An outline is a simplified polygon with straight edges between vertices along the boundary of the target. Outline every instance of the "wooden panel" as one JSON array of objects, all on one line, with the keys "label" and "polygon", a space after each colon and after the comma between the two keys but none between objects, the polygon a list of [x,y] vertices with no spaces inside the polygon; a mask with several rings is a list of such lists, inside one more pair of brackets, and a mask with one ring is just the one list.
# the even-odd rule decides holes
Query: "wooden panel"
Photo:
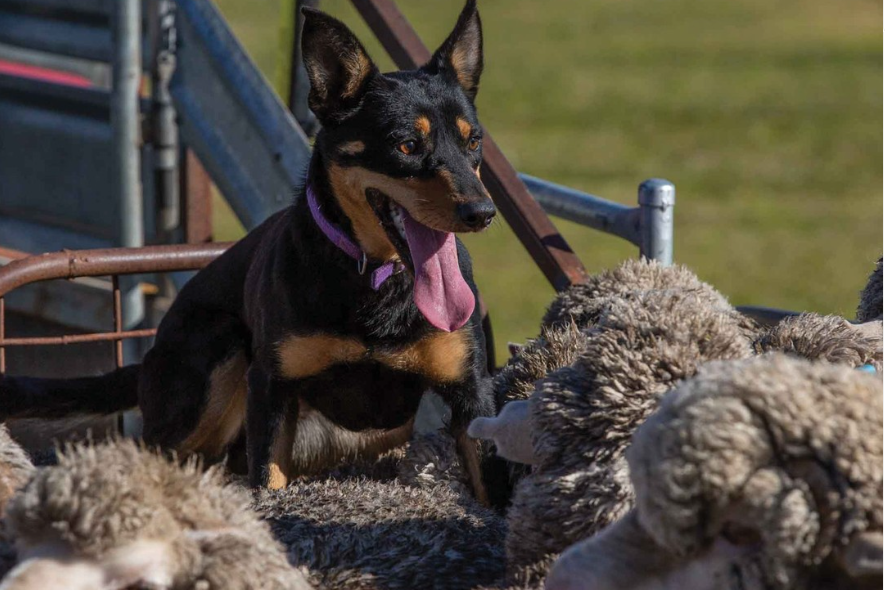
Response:
[{"label": "wooden panel", "polygon": [[181,177],[181,193],[184,197],[184,217],[185,243],[202,243],[212,241],[213,234],[212,213],[212,184],[207,173],[194,153],[189,148],[183,161],[183,167]]}]

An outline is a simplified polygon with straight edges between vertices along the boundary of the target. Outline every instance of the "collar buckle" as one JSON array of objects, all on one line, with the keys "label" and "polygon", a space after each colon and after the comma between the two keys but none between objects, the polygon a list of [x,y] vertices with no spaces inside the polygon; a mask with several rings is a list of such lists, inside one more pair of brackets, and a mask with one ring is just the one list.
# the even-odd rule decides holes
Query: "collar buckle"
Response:
[{"label": "collar buckle", "polygon": [[367,256],[365,252],[361,252],[361,256],[357,262],[357,269],[359,275],[364,275],[368,264]]}]

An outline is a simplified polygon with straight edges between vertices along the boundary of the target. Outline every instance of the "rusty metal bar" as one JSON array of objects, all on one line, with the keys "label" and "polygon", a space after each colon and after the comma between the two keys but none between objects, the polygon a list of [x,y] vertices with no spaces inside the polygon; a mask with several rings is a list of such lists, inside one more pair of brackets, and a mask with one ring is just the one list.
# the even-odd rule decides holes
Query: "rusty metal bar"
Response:
[{"label": "rusty metal bar", "polygon": [[5,339],[5,299],[0,295],[0,376],[5,375],[5,347],[3,343]]},{"label": "rusty metal bar", "polygon": [[[557,290],[562,290],[573,284],[586,281],[587,275],[581,262],[518,177],[517,173],[486,131],[483,142],[482,179],[508,223],[546,277]],[[416,68],[429,61],[431,54],[398,8],[393,0],[352,0],[353,4],[398,66],[404,69]]]},{"label": "rusty metal bar", "polygon": [[[197,270],[207,265],[233,244],[233,242],[189,245],[158,246],[141,248],[119,248],[60,252],[33,256],[21,257],[23,253],[4,251],[13,261],[4,267],[0,267],[0,376],[6,373],[5,347],[17,346],[62,345],[91,342],[113,341],[115,350],[115,361],[118,368],[123,366],[123,350],[122,341],[126,339],[150,337],[156,335],[156,329],[123,330],[122,303],[119,275]],[[43,337],[5,338],[5,294],[21,286],[39,281],[104,275],[112,275],[113,297],[114,331],[110,332]]]},{"label": "rusty metal bar", "polygon": [[13,261],[0,269],[0,297],[24,284],[53,279],[69,279],[87,276],[105,276],[119,274],[131,274],[196,270],[208,264],[234,243],[220,243],[154,246],[139,248],[117,248],[58,252],[33,256]]},{"label": "rusty metal bar", "polygon": [[[54,345],[65,345],[83,343],[114,341],[120,341],[127,339],[150,337],[156,335],[156,329],[139,329],[141,330],[119,331],[96,333],[67,335],[51,337],[44,337],[0,338],[0,347],[7,346],[31,346]],[[118,366],[122,366],[122,358],[121,358]]]},{"label": "rusty metal bar", "polygon": [[2,247],[0,247],[0,259],[14,260],[27,257],[29,254],[25,252],[20,251]]},{"label": "rusty metal bar", "polygon": [[[113,294],[114,334],[120,335],[122,332],[122,307],[119,280],[119,276],[115,274],[112,278]],[[122,338],[115,338],[115,359],[117,368],[123,367],[123,357]]]}]

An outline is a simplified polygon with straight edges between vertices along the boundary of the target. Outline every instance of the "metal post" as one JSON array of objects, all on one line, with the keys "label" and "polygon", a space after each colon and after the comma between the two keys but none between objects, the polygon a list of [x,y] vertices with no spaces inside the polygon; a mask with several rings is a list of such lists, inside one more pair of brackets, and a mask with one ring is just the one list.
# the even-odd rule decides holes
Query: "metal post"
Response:
[{"label": "metal post", "polygon": [[641,235],[640,254],[650,259],[656,260],[667,266],[673,264],[673,211],[675,204],[675,186],[669,181],[662,179],[649,179],[640,184],[638,192],[638,201],[641,209],[640,220],[640,231]]},{"label": "metal post", "polygon": [[[141,139],[140,134],[139,91],[141,76],[141,0],[117,0],[114,4],[113,25],[114,45],[112,66],[111,123],[113,135],[115,184],[120,200],[120,242],[123,247],[139,247],[144,245],[143,205],[141,181],[140,158]],[[141,320],[144,314],[144,303],[135,282],[127,279],[125,289],[127,326]]]},{"label": "metal post", "polygon": [[169,0],[157,0],[154,4],[156,13],[154,25],[157,29],[155,36],[155,49],[152,71],[152,124],[151,143],[153,148],[158,219],[157,223],[161,241],[172,242],[173,233],[180,225],[180,213],[181,209],[179,192],[178,167],[179,150],[176,116],[168,86],[174,72],[176,63],[175,52],[176,37],[174,23],[174,4]]}]

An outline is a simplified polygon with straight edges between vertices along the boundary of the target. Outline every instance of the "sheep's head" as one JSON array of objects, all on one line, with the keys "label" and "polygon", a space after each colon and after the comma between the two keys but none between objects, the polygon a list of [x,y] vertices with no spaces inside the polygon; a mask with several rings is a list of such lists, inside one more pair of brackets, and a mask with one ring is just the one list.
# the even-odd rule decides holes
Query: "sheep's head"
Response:
[{"label": "sheep's head", "polygon": [[846,368],[771,355],[737,363],[712,363],[666,396],[660,409],[639,428],[627,454],[636,497],[635,509],[606,531],[569,549],[560,559],[547,581],[550,590],[623,588],[648,590],[679,587],[685,590],[775,588],[860,587],[867,582],[881,588],[882,564],[882,383],[875,377]]}]

